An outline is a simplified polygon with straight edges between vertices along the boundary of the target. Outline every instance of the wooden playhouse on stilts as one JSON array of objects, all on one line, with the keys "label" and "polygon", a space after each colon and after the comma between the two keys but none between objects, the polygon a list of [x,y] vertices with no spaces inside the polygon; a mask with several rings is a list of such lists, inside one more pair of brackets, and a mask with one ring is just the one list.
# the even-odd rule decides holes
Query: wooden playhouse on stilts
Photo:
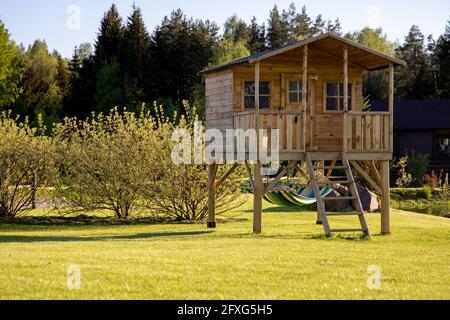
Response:
[{"label": "wooden playhouse on stilts", "polygon": [[[239,164],[247,165],[254,197],[253,233],[261,233],[262,223],[262,202],[265,194],[270,191],[287,172],[301,163],[306,161],[308,180],[316,197],[318,216],[317,221],[322,225],[327,236],[342,232],[361,232],[370,238],[370,234],[356,186],[353,171],[366,181],[381,197],[381,229],[383,234],[390,234],[390,221],[389,162],[392,158],[393,142],[394,68],[405,63],[331,33],[328,33],[278,49],[261,53],[204,71],[206,79],[206,128],[223,130],[232,129],[264,129],[268,132],[278,128],[279,136],[279,161],[288,161],[288,165],[270,183],[264,184],[259,158],[254,165],[253,174],[248,161],[237,162],[224,177],[216,177],[218,164],[209,164],[209,207],[208,228],[215,228],[215,194],[218,187]],[[363,78],[366,73],[383,69],[389,69],[388,94],[389,112],[363,111]],[[326,211],[325,201],[339,200],[344,198],[325,198],[320,191],[323,186],[337,184],[347,185],[350,195],[344,199],[353,201],[354,212],[331,213]],[[359,218],[361,227],[357,229],[332,229],[328,218],[333,215],[352,215]],[[337,168],[346,174],[342,181],[331,181],[320,177],[329,177]],[[371,168],[371,176],[364,169],[364,165]],[[259,140],[257,148],[262,147]]]}]

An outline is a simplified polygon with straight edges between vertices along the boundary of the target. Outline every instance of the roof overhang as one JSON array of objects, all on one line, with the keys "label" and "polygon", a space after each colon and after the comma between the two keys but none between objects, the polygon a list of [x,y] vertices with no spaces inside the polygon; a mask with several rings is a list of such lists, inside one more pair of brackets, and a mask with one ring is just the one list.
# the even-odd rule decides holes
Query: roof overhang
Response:
[{"label": "roof overhang", "polygon": [[341,57],[343,53],[342,46],[346,46],[348,50],[348,59],[353,63],[368,71],[373,71],[387,68],[391,65],[398,66],[406,66],[406,62],[387,55],[332,33],[325,33],[325,34],[307,39],[281,48],[260,53],[241,59],[229,63],[224,65],[202,71],[204,74],[219,72],[238,65],[255,63],[290,51],[307,45],[312,48],[329,54],[330,56]]}]

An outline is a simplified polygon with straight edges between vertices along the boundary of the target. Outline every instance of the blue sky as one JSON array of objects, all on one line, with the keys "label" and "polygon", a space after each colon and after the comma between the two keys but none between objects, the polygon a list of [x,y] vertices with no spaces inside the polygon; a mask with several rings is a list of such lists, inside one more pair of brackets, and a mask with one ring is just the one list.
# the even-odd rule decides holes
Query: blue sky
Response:
[{"label": "blue sky", "polygon": [[[97,33],[101,17],[114,1],[117,5],[121,14],[124,18],[130,13],[133,0],[0,0],[0,18],[6,25],[13,38],[17,43],[30,44],[36,39],[45,39],[51,49],[56,49],[65,56],[70,57],[75,46],[83,42],[93,42]],[[343,1],[329,0],[304,0],[294,2],[298,8],[306,4],[308,12],[313,18],[320,13],[327,19],[340,18],[344,31],[358,30],[367,25],[374,27],[382,26],[391,40],[403,40],[412,24],[418,24],[425,35],[432,34],[436,37],[443,32],[447,21],[450,17],[450,0],[409,1],[405,0],[347,0]],[[236,14],[249,22],[252,16],[256,16],[260,22],[267,20],[269,11],[275,3],[280,8],[287,8],[293,0],[207,0],[173,0],[151,1],[135,0],[136,4],[142,8],[146,24],[150,32],[167,15],[173,10],[179,7],[189,16],[197,18],[214,20],[221,26],[228,16]],[[79,20],[75,17],[79,7]]]}]

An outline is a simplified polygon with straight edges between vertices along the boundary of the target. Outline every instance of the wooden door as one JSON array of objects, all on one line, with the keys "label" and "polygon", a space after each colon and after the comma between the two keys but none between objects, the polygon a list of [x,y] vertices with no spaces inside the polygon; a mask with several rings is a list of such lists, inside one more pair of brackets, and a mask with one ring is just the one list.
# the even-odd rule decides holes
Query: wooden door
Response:
[{"label": "wooden door", "polygon": [[[304,137],[307,150],[315,148],[315,143],[314,139],[315,131],[315,119],[316,97],[316,80],[310,79],[308,81],[308,94],[307,105],[305,114],[306,120],[306,130],[305,128],[306,137]],[[289,88],[289,84],[291,81],[296,82],[301,82],[302,78],[301,74],[295,75],[288,74],[282,75],[281,88],[281,98],[282,110],[293,111],[301,111],[303,107],[301,103],[301,94],[297,95],[294,103],[290,102],[289,94],[291,93]]]}]

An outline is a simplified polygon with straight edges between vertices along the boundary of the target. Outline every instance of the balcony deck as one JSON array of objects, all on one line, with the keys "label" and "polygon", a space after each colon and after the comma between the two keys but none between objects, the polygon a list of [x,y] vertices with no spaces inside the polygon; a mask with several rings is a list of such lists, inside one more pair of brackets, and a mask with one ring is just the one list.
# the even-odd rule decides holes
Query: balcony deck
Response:
[{"label": "balcony deck", "polygon": [[264,130],[263,134],[265,138],[264,146],[257,146],[271,150],[272,146],[271,136],[272,130],[279,130],[278,140],[280,160],[306,160],[306,152],[310,152],[314,160],[338,160],[342,152],[347,152],[349,160],[392,160],[392,145],[391,114],[387,112],[371,112],[351,111],[342,113],[343,121],[342,143],[331,150],[321,150],[321,146],[315,146],[311,139],[314,134],[312,125],[307,132],[305,114],[301,111],[284,111],[260,110],[256,111],[235,112],[233,116],[233,128],[245,130],[254,129]]}]

